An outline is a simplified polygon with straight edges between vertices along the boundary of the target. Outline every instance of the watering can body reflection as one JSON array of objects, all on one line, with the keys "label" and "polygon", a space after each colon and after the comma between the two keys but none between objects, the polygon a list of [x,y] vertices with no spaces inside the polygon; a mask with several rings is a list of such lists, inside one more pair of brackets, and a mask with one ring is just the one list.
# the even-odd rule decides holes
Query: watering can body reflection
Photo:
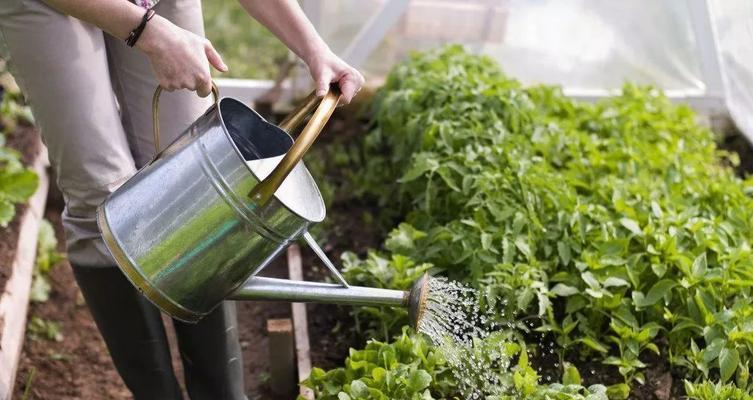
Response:
[{"label": "watering can body reflection", "polygon": [[[308,234],[309,226],[324,219],[326,212],[320,192],[301,159],[321,130],[338,103],[339,91],[334,87],[321,100],[312,95],[278,126],[269,123],[242,102],[229,98],[220,99],[214,88],[215,103],[176,140],[160,152],[158,112],[160,88],[155,93],[153,107],[156,156],[109,197],[98,209],[97,220],[104,241],[120,268],[128,278],[149,300],[174,318],[188,322],[196,322],[227,298],[246,300],[318,301],[345,304],[375,304],[410,307],[412,298],[416,305],[423,294],[381,289],[350,287]],[[301,237],[305,238],[339,280],[339,284],[271,280],[255,276],[289,245]],[[313,111],[311,119],[295,141],[288,134]]]}]

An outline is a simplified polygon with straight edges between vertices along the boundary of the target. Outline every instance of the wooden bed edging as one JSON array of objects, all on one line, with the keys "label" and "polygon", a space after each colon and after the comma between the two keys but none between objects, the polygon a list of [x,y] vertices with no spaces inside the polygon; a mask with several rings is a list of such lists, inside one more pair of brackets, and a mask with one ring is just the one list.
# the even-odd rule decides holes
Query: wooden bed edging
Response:
[{"label": "wooden bed edging", "polygon": [[41,219],[43,218],[49,185],[49,178],[46,171],[47,161],[46,152],[42,146],[42,151],[37,155],[31,167],[37,174],[39,178],[39,186],[36,192],[29,201],[29,206],[21,217],[17,248],[13,263],[11,267],[11,275],[0,297],[0,400],[8,400],[12,397],[14,383],[24,339],[33,268],[36,258],[37,238]]},{"label": "wooden bed edging", "polygon": [[[308,332],[307,313],[305,303],[291,303],[295,344],[298,375],[298,381],[301,382],[309,377],[311,371],[310,344]],[[293,244],[287,248],[287,259],[289,279],[303,281],[302,264],[299,245]],[[299,386],[299,394],[305,399],[310,400],[314,400],[314,394],[311,389],[303,386]]]}]

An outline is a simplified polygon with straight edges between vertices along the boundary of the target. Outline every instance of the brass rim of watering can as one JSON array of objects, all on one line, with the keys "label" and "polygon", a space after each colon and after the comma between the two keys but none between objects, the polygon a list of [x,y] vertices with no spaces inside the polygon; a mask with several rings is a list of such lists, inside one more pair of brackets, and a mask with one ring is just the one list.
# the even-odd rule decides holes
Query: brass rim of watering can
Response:
[{"label": "brass rim of watering can", "polygon": [[291,147],[285,154],[283,158],[269,175],[252,189],[249,196],[254,204],[260,207],[265,205],[271,198],[287,176],[300,161],[318,136],[338,105],[341,95],[340,88],[335,84],[331,84],[328,92],[321,99],[313,92],[292,112],[277,126],[283,130],[289,133],[302,123],[307,115],[313,111],[312,116]]},{"label": "brass rim of watering can", "polygon": [[[159,153],[161,149],[160,143],[161,141],[159,117],[159,102],[160,96],[163,90],[162,86],[158,85],[154,93],[152,101],[153,132],[154,138],[155,154]],[[214,104],[218,103],[220,98],[219,94],[219,90],[215,83],[212,80],[211,86],[211,90],[214,100]]]},{"label": "brass rim of watering can", "polygon": [[205,314],[193,312],[173,301],[165,295],[145,278],[138,270],[128,257],[122,250],[109,227],[105,214],[104,209],[100,207],[97,211],[97,220],[103,240],[107,246],[120,269],[131,283],[151,302],[160,309],[176,319],[190,323],[198,322]]},{"label": "brass rim of watering can", "polygon": [[[272,172],[258,184],[254,186],[248,196],[257,207],[262,207],[267,204],[284,180],[301,160],[323,129],[339,103],[341,92],[337,84],[331,84],[329,90],[323,97],[318,97],[313,90],[299,106],[295,109],[277,126],[289,134],[300,125],[309,114],[313,112],[309,121],[295,140],[293,144]],[[159,99],[163,88],[159,85],[154,92],[152,104],[155,154],[160,153]],[[212,93],[216,105],[219,101],[219,91],[216,84],[212,81]]]}]

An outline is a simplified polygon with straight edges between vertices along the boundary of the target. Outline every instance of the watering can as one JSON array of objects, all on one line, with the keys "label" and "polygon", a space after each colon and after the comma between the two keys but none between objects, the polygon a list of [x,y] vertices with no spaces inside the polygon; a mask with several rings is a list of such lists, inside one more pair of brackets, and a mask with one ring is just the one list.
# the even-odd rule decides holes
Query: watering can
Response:
[{"label": "watering can", "polygon": [[[410,291],[350,286],[308,232],[310,226],[325,219],[326,210],[318,187],[301,160],[332,114],[340,98],[339,89],[334,85],[322,99],[312,94],[277,126],[268,122],[248,106],[232,98],[220,98],[218,90],[213,86],[214,104],[175,140],[164,149],[160,150],[159,109],[160,86],[155,92],[153,100],[155,157],[105,200],[97,209],[97,221],[105,244],[123,273],[138,290],[160,309],[178,320],[195,323],[226,299],[243,300],[272,300],[362,305],[407,306],[414,327],[420,318],[428,289],[427,277],[418,280]],[[304,239],[333,274],[339,283],[321,283],[260,277],[256,275],[289,245],[300,238]],[[295,141],[289,135],[309,114],[313,114]]]}]

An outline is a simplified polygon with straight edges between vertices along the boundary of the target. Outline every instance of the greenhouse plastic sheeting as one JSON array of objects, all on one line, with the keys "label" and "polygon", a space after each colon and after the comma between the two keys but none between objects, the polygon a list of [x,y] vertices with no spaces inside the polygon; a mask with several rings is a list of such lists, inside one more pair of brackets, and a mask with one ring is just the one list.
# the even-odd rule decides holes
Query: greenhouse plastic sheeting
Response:
[{"label": "greenhouse plastic sheeting", "polygon": [[[401,59],[412,50],[428,49],[447,43],[463,43],[471,50],[489,55],[498,60],[508,73],[526,83],[551,83],[573,88],[594,89],[619,88],[625,80],[655,84],[667,89],[704,89],[687,2],[672,0],[630,0],[616,1],[594,0],[470,0],[462,2],[451,0],[411,0],[404,14],[362,68],[372,75],[383,75],[393,63]],[[321,2],[322,12],[320,28],[328,42],[333,44],[336,51],[342,51],[361,26],[379,9],[383,2],[378,0],[335,0]]]},{"label": "greenhouse plastic sheeting", "polygon": [[[701,96],[706,92],[701,57],[689,1],[665,0],[410,0],[404,12],[370,56],[360,67],[372,78],[381,77],[412,50],[424,50],[450,43],[461,43],[474,52],[486,54],[497,60],[506,72],[526,84],[545,83],[562,85],[565,89],[587,92],[619,89],[626,81],[654,85],[681,95]],[[751,31],[753,2],[749,0],[711,0],[721,46],[720,60],[727,73],[725,83],[730,96],[729,107],[739,126],[753,138],[752,68],[751,49],[753,38]],[[335,51],[341,54],[359,31],[382,6],[386,0],[328,0],[319,2],[318,27]]]},{"label": "greenhouse plastic sheeting", "polygon": [[753,1],[747,0],[716,0],[712,3],[714,12],[719,50],[725,89],[725,101],[730,114],[740,130],[744,132],[749,141],[753,143]]}]

